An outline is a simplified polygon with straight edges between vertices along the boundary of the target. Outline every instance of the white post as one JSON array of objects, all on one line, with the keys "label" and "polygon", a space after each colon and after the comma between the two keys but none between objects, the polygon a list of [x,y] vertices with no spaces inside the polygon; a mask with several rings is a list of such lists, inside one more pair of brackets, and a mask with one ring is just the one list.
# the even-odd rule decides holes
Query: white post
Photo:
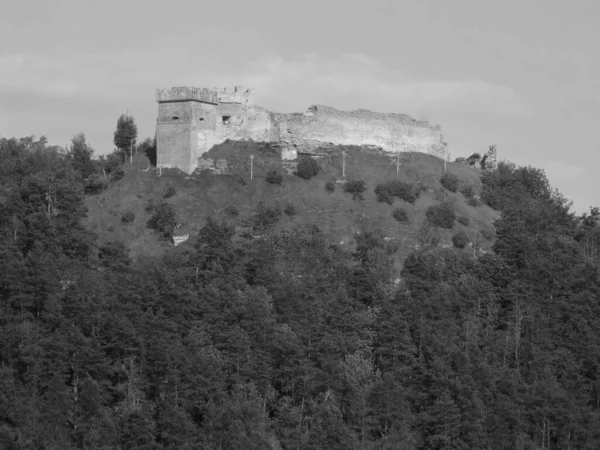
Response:
[{"label": "white post", "polygon": [[251,177],[251,181],[253,178],[253,155],[250,156],[251,164],[251,171],[250,173]]},{"label": "white post", "polygon": [[159,166],[159,177],[161,177],[162,173],[162,166]]},{"label": "white post", "polygon": [[132,164],[132,148],[133,140],[131,140],[130,143],[130,164]]},{"label": "white post", "polygon": [[397,165],[396,163],[397,174],[399,174],[399,151],[397,154]]},{"label": "white post", "polygon": [[342,153],[343,159],[343,168],[342,166],[343,172],[343,177],[345,177],[345,149]]}]

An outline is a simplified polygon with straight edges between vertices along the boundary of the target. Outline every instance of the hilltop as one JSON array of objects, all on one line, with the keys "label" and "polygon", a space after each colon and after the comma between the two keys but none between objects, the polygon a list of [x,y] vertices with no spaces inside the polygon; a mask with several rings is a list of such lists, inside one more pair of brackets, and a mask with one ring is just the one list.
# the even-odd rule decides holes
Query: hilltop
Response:
[{"label": "hilltop", "polygon": [[[248,233],[248,225],[259,204],[278,207],[282,212],[275,228],[291,227],[295,224],[314,224],[324,232],[330,242],[349,250],[353,250],[355,234],[378,230],[383,233],[389,254],[393,255],[397,270],[408,255],[424,239],[423,225],[426,221],[425,213],[428,207],[445,201],[452,204],[457,216],[462,222],[456,221],[452,230],[440,230],[441,246],[452,246],[451,236],[461,229],[468,230],[478,226],[484,237],[482,249],[489,249],[493,235],[493,222],[499,215],[483,203],[472,207],[463,194],[451,192],[441,186],[439,180],[444,172],[443,161],[432,155],[414,152],[401,153],[398,157],[375,148],[332,145],[319,147],[316,159],[321,169],[316,177],[306,180],[294,175],[296,162],[281,161],[277,146],[249,141],[227,141],[213,147],[201,160],[199,169],[189,176],[176,169],[161,169],[161,176],[153,169],[147,170],[150,164],[144,155],[137,154],[132,164],[124,164],[125,176],[99,195],[87,197],[86,204],[89,210],[86,225],[104,240],[119,239],[126,243],[133,258],[161,255],[174,246],[145,225],[151,216],[145,209],[149,202],[159,203],[164,200],[174,208],[178,224],[173,233],[177,236],[189,234],[191,238],[183,247],[188,246],[209,217],[222,218],[235,227],[238,234]],[[392,205],[378,201],[375,191],[377,185],[391,180],[398,180],[420,186],[421,192],[413,205],[397,197]],[[480,171],[458,163],[447,163],[447,172],[457,176],[461,186],[471,185],[476,194],[481,190]],[[366,188],[362,201],[343,191],[343,180],[364,180]],[[283,176],[281,185],[270,184],[265,180],[269,170],[279,170]],[[400,224],[391,214],[397,208],[404,208],[408,214],[408,221]],[[134,213],[134,220],[125,224],[121,219],[126,212]],[[345,152],[346,177],[342,177],[342,152]],[[250,179],[250,154],[254,157],[253,178]],[[326,192],[325,185],[331,181],[335,187],[333,192]]]}]

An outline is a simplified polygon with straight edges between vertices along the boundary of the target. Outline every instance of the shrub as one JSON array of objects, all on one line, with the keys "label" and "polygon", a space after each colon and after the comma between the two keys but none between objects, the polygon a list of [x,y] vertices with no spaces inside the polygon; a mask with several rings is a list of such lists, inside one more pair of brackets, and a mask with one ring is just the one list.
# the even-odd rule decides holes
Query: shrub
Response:
[{"label": "shrub", "polygon": [[386,254],[388,255],[392,255],[396,253],[400,247],[400,245],[396,242],[388,242],[385,248]]},{"label": "shrub", "polygon": [[467,204],[470,206],[475,207],[479,206],[479,202],[477,198],[473,197],[467,200]]},{"label": "shrub", "polygon": [[284,213],[289,216],[293,216],[297,214],[297,209],[295,205],[290,203],[289,203],[285,206],[284,211]]},{"label": "shrub", "polygon": [[359,199],[363,201],[363,194],[366,189],[365,182],[362,180],[353,180],[347,182],[344,186],[344,192],[352,194],[353,200]]},{"label": "shrub", "polygon": [[444,202],[437,205],[433,205],[429,207],[426,211],[426,215],[427,219],[431,225],[441,228],[449,229],[453,228],[456,215],[452,205],[448,202]]},{"label": "shrub", "polygon": [[176,224],[175,212],[172,206],[165,202],[162,202],[153,208],[152,215],[147,224],[148,227],[160,233],[164,238],[171,238]]},{"label": "shrub", "polygon": [[125,173],[123,168],[119,166],[112,171],[111,171],[109,176],[111,181],[115,182],[120,180],[124,177]]},{"label": "shrub", "polygon": [[462,187],[458,190],[462,193],[465,198],[470,199],[474,197],[475,193],[474,186],[469,184]]},{"label": "shrub", "polygon": [[377,185],[375,191],[375,193],[379,202],[383,202],[392,205],[394,201],[394,197],[393,195],[389,190],[381,188],[381,185]]},{"label": "shrub", "polygon": [[302,178],[307,180],[315,176],[319,173],[320,167],[316,160],[309,156],[304,156],[299,159],[297,166],[296,175]]},{"label": "shrub", "polygon": [[325,185],[325,191],[329,193],[331,193],[335,191],[335,183],[331,181],[327,181],[327,182]]},{"label": "shrub", "polygon": [[257,209],[253,219],[253,224],[255,229],[262,229],[267,228],[277,223],[281,215],[281,208],[277,205],[265,205],[264,203],[260,202],[257,207]]},{"label": "shrub", "polygon": [[464,216],[461,216],[457,218],[457,220],[460,224],[464,226],[468,226],[470,219],[469,218]]},{"label": "shrub", "polygon": [[236,206],[230,205],[225,208],[225,213],[232,216],[237,216],[240,214]]},{"label": "shrub", "polygon": [[108,187],[107,181],[97,174],[95,174],[90,176],[84,180],[84,193],[88,195],[93,195],[98,194]]},{"label": "shrub", "polygon": [[266,181],[271,184],[276,185],[281,185],[283,180],[283,176],[282,175],[279,171],[275,170],[271,170],[267,173],[266,177]]},{"label": "shrub", "polygon": [[402,223],[403,222],[408,222],[409,218],[407,211],[403,208],[396,208],[392,213],[393,218],[397,221]]},{"label": "shrub", "polygon": [[129,223],[133,222],[134,218],[135,220],[135,215],[133,211],[129,210],[123,214],[121,218],[121,222],[126,224]]},{"label": "shrub", "polygon": [[440,180],[440,184],[449,191],[454,193],[457,192],[458,188],[459,181],[458,177],[454,174],[449,173],[445,172],[442,176]]},{"label": "shrub", "polygon": [[489,226],[485,225],[484,225],[480,228],[480,232],[483,237],[484,238],[489,241],[490,241],[494,238],[495,234],[495,232],[493,228]]},{"label": "shrub", "polygon": [[459,230],[452,238],[453,243],[456,248],[463,249],[469,244],[470,240],[467,234],[464,230]]},{"label": "shrub", "polygon": [[151,214],[154,210],[156,206],[153,199],[149,199],[144,209],[146,213]]},{"label": "shrub", "polygon": [[163,195],[163,198],[166,199],[172,197],[176,194],[177,190],[176,190],[175,186],[168,184]]},{"label": "shrub", "polygon": [[420,191],[416,189],[414,185],[397,180],[393,180],[382,184],[378,184],[375,189],[375,193],[377,197],[378,201],[392,204],[395,197],[402,199],[410,203],[414,203]]},{"label": "shrub", "polygon": [[108,175],[117,169],[123,164],[123,160],[119,154],[115,152],[107,155],[105,159],[102,159],[104,166],[105,171]]}]

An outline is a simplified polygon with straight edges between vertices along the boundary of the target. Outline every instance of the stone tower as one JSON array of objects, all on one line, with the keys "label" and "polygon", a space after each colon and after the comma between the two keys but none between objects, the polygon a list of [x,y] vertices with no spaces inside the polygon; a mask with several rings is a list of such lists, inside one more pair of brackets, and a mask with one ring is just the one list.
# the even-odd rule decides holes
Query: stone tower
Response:
[{"label": "stone tower", "polygon": [[215,145],[229,139],[252,138],[258,140],[269,140],[270,116],[265,113],[259,113],[254,110],[253,98],[254,90],[236,86],[222,89],[212,89],[188,87],[174,87],[170,89],[157,90],[156,97],[159,106],[156,132],[157,156],[157,167],[177,168],[189,174],[198,167],[198,159]]},{"label": "stone tower", "polygon": [[156,90],[156,98],[158,105],[158,114],[156,130],[157,160],[157,167],[177,168],[187,173],[193,172],[197,166],[199,157],[211,148],[217,121],[218,93],[214,90],[189,87],[175,87],[171,89]]}]

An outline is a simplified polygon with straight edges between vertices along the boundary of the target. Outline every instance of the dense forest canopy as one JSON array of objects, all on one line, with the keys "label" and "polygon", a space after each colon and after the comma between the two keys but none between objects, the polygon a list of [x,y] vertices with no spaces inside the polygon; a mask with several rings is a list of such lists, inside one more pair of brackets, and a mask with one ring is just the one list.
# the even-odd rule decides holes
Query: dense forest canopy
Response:
[{"label": "dense forest canopy", "polygon": [[96,160],[83,135],[77,135],[68,150],[49,146],[45,139],[0,139],[0,447],[8,449],[159,449],[591,449],[600,449],[600,323],[599,286],[600,211],[595,207],[581,217],[571,212],[569,201],[551,188],[542,170],[503,163],[483,174],[481,200],[501,212],[492,253],[475,254],[430,244],[409,255],[400,279],[394,279],[383,237],[375,231],[356,236],[356,252],[350,253],[327,241],[317,226],[298,226],[272,231],[267,220],[260,238],[239,237],[223,217],[210,218],[198,231],[194,245],[168,253],[164,258],[132,261],[125,242],[102,242],[81,224],[86,213],[83,199],[123,176],[119,154]]}]

